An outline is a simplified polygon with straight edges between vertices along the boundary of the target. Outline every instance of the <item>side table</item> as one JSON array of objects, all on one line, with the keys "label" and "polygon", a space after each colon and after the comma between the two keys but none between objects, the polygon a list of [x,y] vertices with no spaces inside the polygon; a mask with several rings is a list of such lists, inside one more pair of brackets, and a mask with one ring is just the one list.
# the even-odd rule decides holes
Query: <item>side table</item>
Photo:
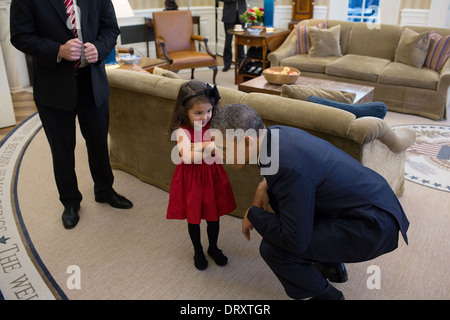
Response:
[{"label": "side table", "polygon": [[258,47],[262,47],[262,59],[251,58],[254,60],[262,61],[263,69],[267,68],[269,64],[267,60],[267,51],[268,49],[272,51],[276,50],[284,41],[290,33],[290,30],[279,29],[275,29],[273,32],[267,33],[263,27],[260,33],[254,33],[247,30],[239,31],[234,31],[233,29],[229,29],[227,32],[235,36],[235,84],[239,84],[245,81],[245,78],[253,78],[257,76],[253,75],[240,73],[243,66],[243,60],[240,66],[236,65],[238,64],[238,45],[242,45]]}]

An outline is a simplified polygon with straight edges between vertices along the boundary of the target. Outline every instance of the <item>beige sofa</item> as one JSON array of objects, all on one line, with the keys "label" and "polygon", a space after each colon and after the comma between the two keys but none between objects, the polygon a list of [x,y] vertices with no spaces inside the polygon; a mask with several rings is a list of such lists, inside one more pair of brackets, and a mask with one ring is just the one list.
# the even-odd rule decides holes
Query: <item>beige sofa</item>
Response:
[{"label": "beige sofa", "polygon": [[303,76],[355,83],[375,87],[374,101],[382,101],[388,106],[388,110],[418,115],[437,120],[446,118],[446,106],[449,99],[448,95],[450,80],[450,58],[440,72],[424,67],[418,68],[396,61],[396,54],[400,38],[404,29],[408,28],[420,33],[426,31],[433,30],[443,36],[450,35],[450,29],[427,28],[423,27],[388,25],[381,25],[375,28],[369,28],[366,23],[348,22],[344,21],[311,19],[299,22],[301,26],[314,26],[326,20],[328,28],[340,25],[340,47],[342,56],[311,57],[307,54],[297,54],[297,33],[295,28],[279,48],[267,55],[272,66],[291,66],[300,70]]},{"label": "beige sofa", "polygon": [[[114,69],[107,71],[111,90],[110,101],[110,157],[113,168],[124,170],[147,182],[169,192],[173,172],[175,167],[171,160],[171,152],[175,144],[166,137],[170,115],[180,87],[184,80],[170,78],[149,74]],[[245,103],[257,111],[267,126],[278,124],[300,128],[328,141],[345,151],[362,163],[383,175],[387,180],[397,195],[402,194],[404,185],[404,171],[405,151],[413,142],[415,138],[414,132],[408,129],[398,129],[394,132],[382,119],[369,117],[355,119],[354,115],[346,111],[312,103],[273,95],[246,93],[219,86],[222,106],[232,103]],[[248,207],[252,204],[255,188],[262,178],[256,165],[249,165],[239,172],[229,165],[225,165],[236,199],[238,208],[232,214],[242,217]]]}]

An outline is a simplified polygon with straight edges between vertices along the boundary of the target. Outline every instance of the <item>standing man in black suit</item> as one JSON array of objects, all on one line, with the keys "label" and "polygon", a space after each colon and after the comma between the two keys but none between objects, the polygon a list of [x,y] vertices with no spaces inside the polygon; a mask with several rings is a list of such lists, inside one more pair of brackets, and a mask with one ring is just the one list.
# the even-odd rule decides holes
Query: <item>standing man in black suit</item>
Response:
[{"label": "standing man in black suit", "polygon": [[62,218],[63,224],[66,229],[74,228],[79,220],[79,212],[82,196],[78,188],[75,170],[75,158],[74,154],[76,125],[74,118],[78,117],[79,125],[87,146],[90,170],[94,183],[95,201],[105,202],[116,208],[132,208],[132,203],[124,197],[116,193],[113,188],[113,174],[110,166],[107,140],[109,120],[109,89],[104,60],[113,49],[120,32],[111,0],[12,0],[10,18],[11,42],[15,47],[33,58],[33,86],[35,102],[52,152],[54,173],[60,199],[64,207]]},{"label": "standing man in black suit", "polygon": [[[231,65],[232,61],[232,41],[233,35],[228,33],[227,30],[233,28],[235,24],[243,24],[239,17],[242,14],[246,11],[246,0],[218,0],[224,2],[222,20],[224,24],[225,34],[225,45],[223,54],[224,66],[222,70],[224,72],[228,71]],[[238,65],[245,57],[244,47],[240,45],[238,47]]]}]

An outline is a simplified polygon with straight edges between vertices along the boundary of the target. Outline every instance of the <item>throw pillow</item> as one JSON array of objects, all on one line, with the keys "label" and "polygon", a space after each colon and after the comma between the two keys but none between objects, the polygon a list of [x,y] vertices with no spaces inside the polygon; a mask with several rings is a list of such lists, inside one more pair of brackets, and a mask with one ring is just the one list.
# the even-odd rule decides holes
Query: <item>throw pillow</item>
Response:
[{"label": "throw pillow", "polygon": [[448,35],[444,37],[434,31],[430,31],[430,45],[426,60],[425,61],[425,66],[436,71],[441,71],[445,63],[450,55],[450,36]]},{"label": "throw pillow", "polygon": [[329,29],[311,29],[310,32],[311,47],[309,51],[309,56],[313,57],[342,56],[341,52],[340,43],[340,36],[341,26],[337,25]]},{"label": "throw pillow", "polygon": [[181,79],[177,74],[169,70],[164,69],[159,67],[154,67],[153,72],[154,75],[157,75],[169,78],[176,79]]},{"label": "throw pillow", "polygon": [[351,104],[341,103],[319,97],[314,96],[310,96],[307,101],[324,105],[344,110],[352,113],[358,118],[366,116],[378,117],[383,120],[386,115],[387,111],[387,107],[385,103],[381,102],[373,102],[362,104]]},{"label": "throw pillow", "polygon": [[323,22],[311,27],[307,26],[301,26],[297,23],[297,54],[307,54],[309,50],[310,46],[310,39],[309,32],[310,28],[314,28],[325,29],[327,28],[327,22]]},{"label": "throw pillow", "polygon": [[309,96],[316,96],[339,102],[353,104],[356,94],[352,92],[339,91],[335,90],[327,89],[322,89],[316,88],[297,85],[282,85],[281,96],[299,100],[307,100]]},{"label": "throw pillow", "polygon": [[395,58],[395,62],[400,62],[417,68],[421,68],[424,64],[429,48],[430,40],[428,31],[420,33],[414,31],[408,28],[405,28],[402,33],[400,37],[399,43],[396,50]]}]

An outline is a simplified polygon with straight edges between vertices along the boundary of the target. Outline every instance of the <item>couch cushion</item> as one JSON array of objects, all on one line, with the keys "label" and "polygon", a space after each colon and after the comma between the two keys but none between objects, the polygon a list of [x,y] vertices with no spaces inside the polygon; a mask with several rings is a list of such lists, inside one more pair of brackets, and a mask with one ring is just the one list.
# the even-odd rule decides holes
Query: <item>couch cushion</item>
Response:
[{"label": "couch cushion", "polygon": [[377,58],[373,57],[356,55],[352,54],[348,54],[344,56],[339,58],[326,66],[326,74],[331,75],[362,80],[374,82],[378,81],[378,76],[383,70],[391,61],[386,59]]},{"label": "couch cushion", "polygon": [[310,44],[310,39],[309,32],[310,28],[326,29],[327,28],[327,24],[326,22],[322,22],[314,26],[304,26],[299,24],[296,26],[297,36],[297,54],[305,54],[309,52]]},{"label": "couch cushion", "polygon": [[434,31],[430,31],[430,44],[428,53],[425,62],[425,66],[429,68],[440,72],[450,55],[450,35],[445,36],[445,37]]},{"label": "couch cushion", "polygon": [[394,61],[395,54],[402,29],[400,26],[386,25],[383,24],[381,28],[369,29],[366,23],[354,23],[351,33],[346,53],[371,57],[375,57]]},{"label": "couch cushion", "polygon": [[305,86],[295,85],[287,85],[282,85],[281,96],[300,100],[307,100],[309,96],[316,96],[339,102],[348,103],[353,103],[355,99],[356,95],[354,92],[349,92],[327,89],[309,87]]},{"label": "couch cushion", "polygon": [[177,74],[169,70],[162,68],[158,67],[154,67],[153,72],[154,75],[164,76],[165,77],[175,79],[181,79],[181,77]]},{"label": "couch cushion", "polygon": [[323,29],[313,28],[310,30],[310,34],[311,46],[308,54],[312,57],[320,57],[335,56],[339,57],[343,55],[341,54],[340,41],[340,34],[341,26],[337,25],[329,29]]},{"label": "couch cushion", "polygon": [[428,52],[430,41],[429,32],[426,31],[419,33],[408,28],[405,28],[402,33],[400,39],[396,52],[395,58],[395,62],[400,62],[420,69],[423,65]]},{"label": "couch cushion", "polygon": [[349,112],[354,114],[357,118],[369,116],[373,117],[377,117],[383,120],[386,115],[387,111],[387,107],[385,103],[381,102],[373,102],[361,104],[355,104],[357,105],[352,104],[342,103],[320,97],[314,96],[309,96],[307,101],[320,104],[326,105],[335,108],[341,109]]},{"label": "couch cushion", "polygon": [[301,54],[285,58],[280,60],[280,66],[288,66],[296,68],[301,71],[321,73],[325,73],[325,67],[332,62],[338,59],[340,57],[311,57],[307,54]]},{"label": "couch cushion", "polygon": [[439,73],[433,70],[427,68],[423,68],[419,69],[402,63],[393,62],[386,67],[380,74],[378,82],[380,83],[413,87],[435,90],[437,90],[437,86],[439,79]]},{"label": "couch cushion", "polygon": [[340,43],[341,49],[341,53],[345,56],[348,42],[352,28],[355,22],[344,21],[340,20],[335,20],[313,19],[307,19],[309,20],[304,20],[299,23],[299,25],[309,26],[313,26],[323,22],[327,22],[327,27],[329,28],[333,27],[337,25],[341,25]]}]

